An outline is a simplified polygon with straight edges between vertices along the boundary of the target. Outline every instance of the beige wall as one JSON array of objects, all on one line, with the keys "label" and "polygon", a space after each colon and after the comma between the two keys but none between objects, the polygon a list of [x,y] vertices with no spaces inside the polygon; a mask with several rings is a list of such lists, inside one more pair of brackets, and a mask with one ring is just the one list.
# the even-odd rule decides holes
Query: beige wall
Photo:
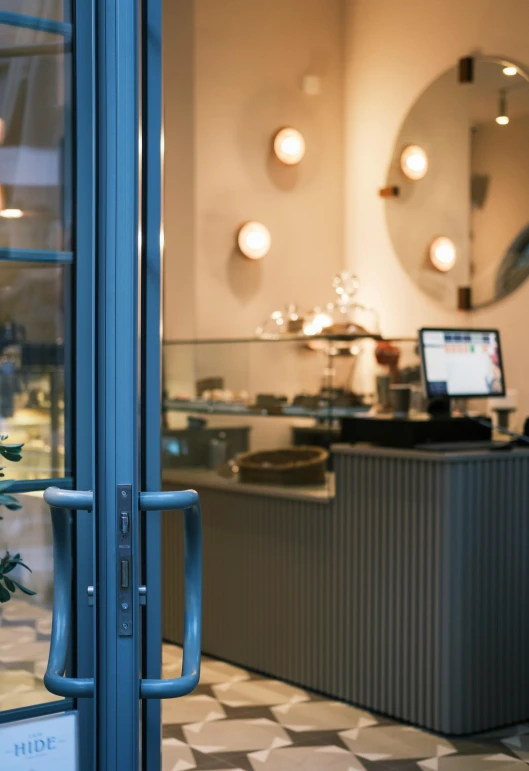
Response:
[{"label": "beige wall", "polygon": [[527,34],[529,22],[529,6],[526,0],[390,0],[347,0],[346,85],[346,145],[347,161],[346,234],[346,263],[358,273],[362,281],[361,298],[381,309],[383,330],[387,334],[413,334],[421,324],[465,324],[498,326],[502,332],[508,382],[518,389],[521,414],[529,413],[529,366],[525,355],[523,335],[529,319],[529,284],[491,308],[469,315],[446,311],[415,286],[402,267],[391,245],[385,221],[383,201],[377,197],[377,189],[385,181],[394,143],[404,118],[417,97],[427,85],[462,56],[478,50],[486,54],[502,54],[529,65]]},{"label": "beige wall", "polygon": [[[268,0],[261,2],[242,0],[166,0],[164,7],[164,45],[166,178],[165,197],[165,327],[166,337],[251,335],[269,313],[293,300],[307,307],[332,298],[331,280],[343,263],[343,0]],[[260,264],[243,259],[234,247],[238,226],[250,219],[262,220],[272,233],[272,251]],[[271,139],[276,130],[291,123],[307,137],[307,156],[299,168],[284,168],[271,158]],[[306,73],[321,77],[321,95],[309,96],[302,91],[301,82]]]}]

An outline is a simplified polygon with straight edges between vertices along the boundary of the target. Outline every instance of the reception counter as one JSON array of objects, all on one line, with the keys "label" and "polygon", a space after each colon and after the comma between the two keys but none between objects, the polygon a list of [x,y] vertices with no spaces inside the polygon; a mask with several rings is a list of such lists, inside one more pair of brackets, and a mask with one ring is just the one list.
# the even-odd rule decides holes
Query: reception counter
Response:
[{"label": "reception counter", "polygon": [[[203,650],[210,654],[396,718],[448,734],[466,734],[529,718],[529,450],[447,453],[385,449],[366,446],[335,446],[334,455],[335,483],[318,490],[272,488],[228,482],[205,470],[166,471],[165,488],[195,487],[201,495],[204,521],[204,601]],[[183,543],[181,518],[166,513],[163,528],[164,637],[181,643],[183,622]]]}]

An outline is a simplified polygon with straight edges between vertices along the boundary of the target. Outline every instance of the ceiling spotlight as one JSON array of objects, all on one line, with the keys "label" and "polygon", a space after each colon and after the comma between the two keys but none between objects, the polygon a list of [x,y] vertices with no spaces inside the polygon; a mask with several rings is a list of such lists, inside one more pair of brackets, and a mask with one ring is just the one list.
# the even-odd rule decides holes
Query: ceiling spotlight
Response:
[{"label": "ceiling spotlight", "polygon": [[498,114],[496,118],[496,122],[500,125],[507,125],[509,122],[509,118],[507,112],[507,104],[506,91],[502,89],[499,95]]},{"label": "ceiling spotlight", "polygon": [[278,159],[286,165],[296,165],[302,160],[305,154],[305,140],[302,134],[296,129],[288,127],[280,130],[276,135],[274,139],[274,151]]},{"label": "ceiling spotlight", "polygon": [[442,272],[448,272],[454,267],[456,260],[456,249],[452,240],[446,237],[437,237],[432,243],[430,247],[430,258],[433,265],[436,269]]},{"label": "ceiling spotlight", "polygon": [[420,147],[416,145],[409,145],[402,151],[400,162],[403,173],[410,179],[414,181],[420,180],[426,175],[428,168],[428,158],[425,151]]},{"label": "ceiling spotlight", "polygon": [[503,74],[509,77],[515,76],[518,72],[518,71],[517,67],[513,66],[507,66],[503,68]]},{"label": "ceiling spotlight", "polygon": [[242,226],[238,234],[238,246],[243,255],[254,260],[258,260],[264,257],[270,251],[271,245],[271,236],[269,230],[262,223],[251,221]]}]

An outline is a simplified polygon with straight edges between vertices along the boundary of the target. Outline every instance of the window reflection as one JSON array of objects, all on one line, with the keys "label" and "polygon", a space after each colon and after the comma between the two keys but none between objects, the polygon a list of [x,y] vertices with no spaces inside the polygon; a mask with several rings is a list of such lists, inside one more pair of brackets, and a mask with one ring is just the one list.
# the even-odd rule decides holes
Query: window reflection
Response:
[{"label": "window reflection", "polygon": [[64,374],[65,352],[64,337],[65,323],[64,314],[66,294],[68,290],[70,269],[66,266],[25,264],[19,267],[0,262],[0,433],[9,435],[9,441],[24,443],[22,460],[6,469],[6,477],[16,479],[54,478],[67,473],[65,461],[65,403],[67,399]]},{"label": "window reflection", "polygon": [[[69,55],[65,49],[71,44],[61,36],[41,31],[0,25],[0,249],[71,250],[71,150],[69,144],[70,130],[67,126],[70,114]],[[0,10],[14,10],[53,19],[62,19],[62,3],[50,2],[18,2],[15,8],[4,7],[13,4],[0,2]]]}]

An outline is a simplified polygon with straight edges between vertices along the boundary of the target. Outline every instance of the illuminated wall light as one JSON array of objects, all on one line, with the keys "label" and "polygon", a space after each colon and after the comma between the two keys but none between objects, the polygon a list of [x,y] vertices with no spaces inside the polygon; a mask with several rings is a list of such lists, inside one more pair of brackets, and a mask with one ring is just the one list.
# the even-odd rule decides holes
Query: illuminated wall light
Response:
[{"label": "illuminated wall light", "polygon": [[426,174],[428,170],[428,158],[426,152],[420,147],[416,145],[408,145],[403,151],[401,155],[401,168],[404,174],[411,180],[416,181],[422,179]]},{"label": "illuminated wall light", "polygon": [[509,122],[509,118],[507,112],[507,101],[506,94],[505,90],[501,90],[499,97],[498,114],[496,118],[496,122],[500,125],[507,125]]},{"label": "illuminated wall light", "polygon": [[274,141],[274,151],[278,159],[286,165],[295,165],[301,162],[305,154],[306,145],[304,137],[298,130],[289,127],[280,130],[276,135]]},{"label": "illuminated wall light", "polygon": [[433,265],[436,269],[442,272],[449,272],[455,265],[457,256],[455,246],[452,240],[446,237],[437,237],[432,243],[430,247],[430,258]]},{"label": "illuminated wall light", "polygon": [[23,217],[23,211],[19,209],[4,209],[0,210],[0,217],[7,219],[18,219]]},{"label": "illuminated wall light", "polygon": [[518,72],[518,71],[517,67],[513,66],[507,66],[503,68],[503,74],[509,77],[515,76]]},{"label": "illuminated wall light", "polygon": [[240,230],[238,236],[238,246],[243,255],[251,259],[256,260],[261,259],[269,253],[271,246],[271,236],[269,230],[261,223],[252,221],[245,224]]}]

